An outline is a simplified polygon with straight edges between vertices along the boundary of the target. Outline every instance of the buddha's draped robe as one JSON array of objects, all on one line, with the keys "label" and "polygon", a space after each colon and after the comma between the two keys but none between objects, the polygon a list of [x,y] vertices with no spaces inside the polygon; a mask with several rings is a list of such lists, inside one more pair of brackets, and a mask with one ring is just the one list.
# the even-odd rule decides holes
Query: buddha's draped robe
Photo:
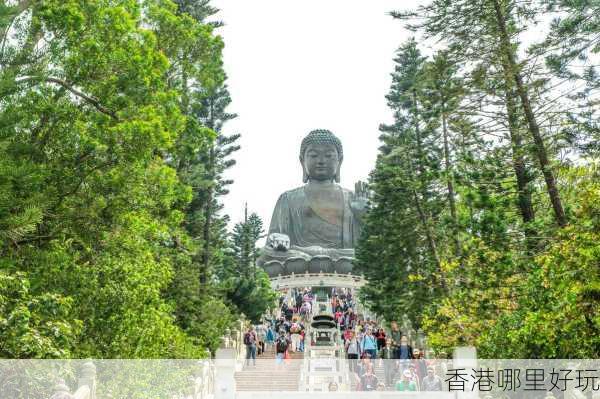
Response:
[{"label": "buddha's draped robe", "polygon": [[297,255],[296,250],[312,256],[322,254],[337,258],[341,256],[353,256],[353,249],[359,237],[360,226],[350,207],[350,203],[353,193],[338,186],[340,190],[340,203],[337,209],[341,217],[337,218],[328,217],[309,200],[304,186],[283,193],[279,198],[273,213],[268,234],[279,233],[289,236],[291,247],[290,255]]}]

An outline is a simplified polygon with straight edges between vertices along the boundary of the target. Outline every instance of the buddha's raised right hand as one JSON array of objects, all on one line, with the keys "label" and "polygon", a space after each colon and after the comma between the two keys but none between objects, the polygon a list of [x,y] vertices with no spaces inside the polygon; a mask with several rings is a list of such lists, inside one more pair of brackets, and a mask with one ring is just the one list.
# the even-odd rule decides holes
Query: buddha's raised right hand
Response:
[{"label": "buddha's raised right hand", "polygon": [[268,236],[267,241],[267,245],[273,249],[279,251],[285,251],[289,250],[290,246],[290,239],[287,235],[279,233],[273,233]]}]

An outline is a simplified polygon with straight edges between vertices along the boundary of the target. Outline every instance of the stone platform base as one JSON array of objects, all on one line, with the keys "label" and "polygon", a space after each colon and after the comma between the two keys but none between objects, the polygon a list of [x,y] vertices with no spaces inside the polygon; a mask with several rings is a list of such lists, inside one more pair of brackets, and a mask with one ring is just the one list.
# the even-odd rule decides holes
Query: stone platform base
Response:
[{"label": "stone platform base", "polygon": [[293,274],[316,273],[332,273],[345,274],[352,273],[353,265],[352,266],[353,258],[347,257],[342,257],[335,259],[325,255],[318,255],[308,260],[300,257],[296,257],[289,258],[283,261],[275,260],[270,260],[260,265],[267,273],[271,278]]},{"label": "stone platform base", "polygon": [[333,287],[358,289],[364,285],[365,281],[362,276],[358,276],[350,274],[326,273],[316,273],[292,274],[283,276],[273,277],[270,279],[272,288],[277,291],[292,288],[317,287]]}]

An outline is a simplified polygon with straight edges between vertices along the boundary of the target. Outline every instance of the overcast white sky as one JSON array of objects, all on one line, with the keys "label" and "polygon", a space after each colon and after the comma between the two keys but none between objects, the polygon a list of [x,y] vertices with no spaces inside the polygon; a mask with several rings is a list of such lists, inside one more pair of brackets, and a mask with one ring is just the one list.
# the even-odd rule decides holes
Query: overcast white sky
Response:
[{"label": "overcast white sky", "polygon": [[238,113],[239,117],[225,125],[225,133],[241,133],[241,150],[234,155],[238,163],[227,176],[235,180],[230,193],[224,200],[226,213],[230,215],[233,223],[242,220],[244,203],[248,202],[249,211],[258,213],[264,221],[267,231],[275,202],[281,193],[302,184],[298,153],[301,140],[309,131],[319,128],[329,129],[341,139],[344,147],[344,159],[341,177],[343,186],[352,189],[356,180],[365,180],[374,165],[378,146],[378,124],[392,120],[384,97],[390,86],[394,52],[411,34],[404,30],[401,22],[392,19],[387,13],[392,10],[412,8],[422,1],[371,0],[367,1],[325,0],[284,1],[280,0],[213,0],[212,4],[222,10],[217,16],[227,24],[220,32],[225,42],[224,61],[233,102],[228,111]]}]

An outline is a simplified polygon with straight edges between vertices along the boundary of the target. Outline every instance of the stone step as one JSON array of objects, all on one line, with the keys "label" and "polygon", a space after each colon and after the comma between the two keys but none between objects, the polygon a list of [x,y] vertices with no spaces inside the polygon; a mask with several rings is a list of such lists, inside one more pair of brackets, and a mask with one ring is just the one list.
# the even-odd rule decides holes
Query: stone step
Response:
[{"label": "stone step", "polygon": [[291,360],[278,365],[275,359],[276,358],[274,348],[269,348],[263,354],[257,358],[256,366],[244,366],[243,370],[235,373],[236,387],[237,391],[297,391],[299,387],[300,370],[303,364],[302,360],[303,356],[303,352],[289,352]]},{"label": "stone step", "polygon": [[237,381],[247,380],[251,380],[255,378],[260,376],[269,375],[270,378],[279,380],[284,379],[291,375],[299,374],[300,368],[292,370],[288,370],[284,373],[279,373],[278,371],[274,370],[263,369],[251,372],[247,372],[235,373],[235,377]]},{"label": "stone step", "polygon": [[298,385],[291,386],[281,385],[259,385],[255,386],[238,386],[236,389],[241,392],[246,391],[256,392],[267,391],[284,391],[297,392],[299,388],[298,389]]}]

